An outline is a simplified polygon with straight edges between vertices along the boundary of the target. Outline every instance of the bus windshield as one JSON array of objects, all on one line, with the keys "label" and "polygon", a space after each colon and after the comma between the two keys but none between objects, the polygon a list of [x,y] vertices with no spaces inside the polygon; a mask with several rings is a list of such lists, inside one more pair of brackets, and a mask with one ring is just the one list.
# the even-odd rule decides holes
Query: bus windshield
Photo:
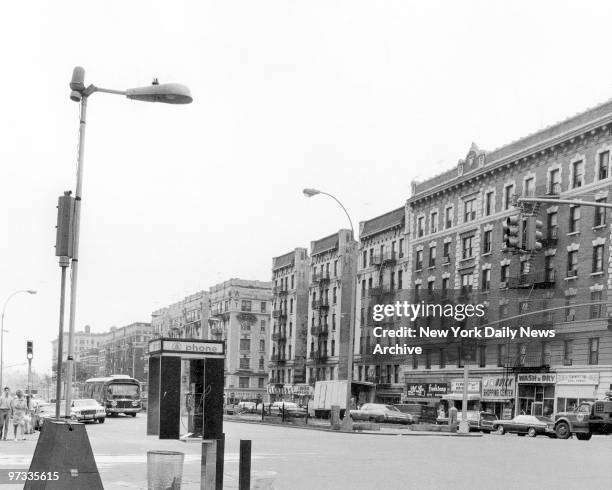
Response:
[{"label": "bus windshield", "polygon": [[139,386],[132,384],[119,384],[114,383],[108,386],[108,397],[119,398],[125,397],[136,398],[138,397]]}]

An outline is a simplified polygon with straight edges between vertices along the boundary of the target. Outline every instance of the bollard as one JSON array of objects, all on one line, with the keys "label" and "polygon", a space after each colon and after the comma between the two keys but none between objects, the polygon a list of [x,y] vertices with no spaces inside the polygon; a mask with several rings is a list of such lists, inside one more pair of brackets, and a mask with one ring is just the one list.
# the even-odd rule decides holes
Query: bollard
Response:
[{"label": "bollard", "polygon": [[282,421],[284,424],[285,420],[285,405],[283,401],[282,408]]},{"label": "bollard", "polygon": [[216,477],[215,490],[223,490],[223,482],[224,460],[224,451],[225,435],[223,432],[217,440],[216,465]]},{"label": "bollard", "polygon": [[449,410],[449,430],[452,434],[457,432],[457,415],[458,411],[456,407],[453,405]]},{"label": "bollard", "polygon": [[262,402],[261,418],[262,423],[264,421],[265,409],[265,404],[263,403]]},{"label": "bollard", "polygon": [[203,440],[202,443],[201,472],[201,484],[200,486],[201,490],[210,490],[214,489],[216,484],[217,444],[217,440]]},{"label": "bollard", "polygon": [[239,471],[239,490],[250,490],[251,470],[251,440],[240,440],[240,448]]}]

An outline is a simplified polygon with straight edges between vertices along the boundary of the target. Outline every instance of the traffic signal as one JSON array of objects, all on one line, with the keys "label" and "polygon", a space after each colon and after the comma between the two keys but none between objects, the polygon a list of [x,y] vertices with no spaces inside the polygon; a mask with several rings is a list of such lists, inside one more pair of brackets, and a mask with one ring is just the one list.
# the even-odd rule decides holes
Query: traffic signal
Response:
[{"label": "traffic signal", "polygon": [[73,253],[73,221],[74,203],[75,199],[70,195],[71,191],[66,191],[63,196],[58,197],[58,203],[56,243],[55,248],[56,248],[55,255],[59,257],[65,256],[71,258]]},{"label": "traffic signal", "polygon": [[524,222],[519,214],[507,217],[503,224],[503,239],[506,250],[519,249],[523,249],[523,234]]},{"label": "traffic signal", "polygon": [[526,239],[525,248],[529,251],[537,251],[542,249],[542,244],[543,232],[542,234],[543,223],[534,216],[528,216],[526,219],[526,233],[525,231]]},{"label": "traffic signal", "polygon": [[27,352],[26,356],[28,360],[31,360],[33,357],[33,341],[29,340],[27,342]]}]

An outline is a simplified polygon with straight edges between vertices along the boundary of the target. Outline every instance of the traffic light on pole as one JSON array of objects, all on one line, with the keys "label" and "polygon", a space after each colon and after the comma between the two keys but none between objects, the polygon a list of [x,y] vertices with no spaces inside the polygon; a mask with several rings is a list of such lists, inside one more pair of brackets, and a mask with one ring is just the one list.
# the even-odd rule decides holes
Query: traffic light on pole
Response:
[{"label": "traffic light on pole", "polygon": [[57,229],[55,250],[55,255],[59,257],[66,256],[71,258],[73,253],[73,226],[74,204],[75,199],[70,195],[71,191],[66,191],[63,196],[60,196],[58,200]]},{"label": "traffic light on pole", "polygon": [[27,352],[26,356],[28,360],[34,359],[33,358],[33,341],[29,340],[27,342]]},{"label": "traffic light on pole", "polygon": [[543,223],[534,216],[530,216],[526,218],[526,249],[530,251],[537,251],[542,249],[542,244],[543,232],[542,234]]},{"label": "traffic light on pole", "polygon": [[523,249],[523,231],[524,223],[519,214],[507,217],[503,224],[503,239],[506,250],[519,249]]}]

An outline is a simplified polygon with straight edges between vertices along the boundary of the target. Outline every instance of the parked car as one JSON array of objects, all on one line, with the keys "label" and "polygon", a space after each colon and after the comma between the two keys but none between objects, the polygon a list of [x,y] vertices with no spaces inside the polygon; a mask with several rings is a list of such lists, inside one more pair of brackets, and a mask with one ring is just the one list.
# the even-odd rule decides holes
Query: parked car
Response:
[{"label": "parked car", "polygon": [[272,404],[270,403],[258,403],[256,407],[256,413],[261,414],[262,410],[262,406],[263,407],[265,415],[270,415],[270,412]]},{"label": "parked car", "polygon": [[272,405],[270,410],[272,415],[282,416],[282,411],[285,410],[285,417],[290,417],[299,418],[306,417],[307,409],[300,406],[293,402],[285,402],[282,401],[278,402],[274,402]]},{"label": "parked car", "polygon": [[239,402],[237,406],[237,412],[240,413],[255,413],[256,411],[256,406],[257,406],[255,402]]},{"label": "parked car", "polygon": [[[495,424],[498,420],[494,414],[487,412],[481,411],[467,410],[467,418],[470,431],[481,431],[485,433],[489,433],[495,430]],[[443,416],[445,417],[438,416],[435,422],[439,425],[448,425],[448,416]],[[457,427],[462,419],[462,411],[458,411],[457,416]]]},{"label": "parked car", "polygon": [[390,405],[371,403],[367,403],[357,410],[351,410],[350,413],[353,420],[363,420],[368,421],[405,424],[406,425],[414,423],[414,419],[410,414],[401,412],[397,407]]},{"label": "parked car", "polygon": [[519,415],[510,420],[499,420],[495,422],[493,427],[499,434],[510,433],[515,433],[521,436],[535,437],[538,435],[545,435],[552,438],[556,437],[553,420],[547,417],[541,416],[523,415]]},{"label": "parked car", "polygon": [[71,416],[78,421],[83,422],[89,421],[93,422],[104,423],[106,416],[106,409],[94,399],[77,399],[72,401]]},{"label": "parked car", "polygon": [[[54,403],[39,403],[36,409],[32,415],[32,422],[34,430],[40,430],[45,418],[51,417],[55,417],[55,408],[56,408]],[[65,413],[62,410],[61,413]]]}]

